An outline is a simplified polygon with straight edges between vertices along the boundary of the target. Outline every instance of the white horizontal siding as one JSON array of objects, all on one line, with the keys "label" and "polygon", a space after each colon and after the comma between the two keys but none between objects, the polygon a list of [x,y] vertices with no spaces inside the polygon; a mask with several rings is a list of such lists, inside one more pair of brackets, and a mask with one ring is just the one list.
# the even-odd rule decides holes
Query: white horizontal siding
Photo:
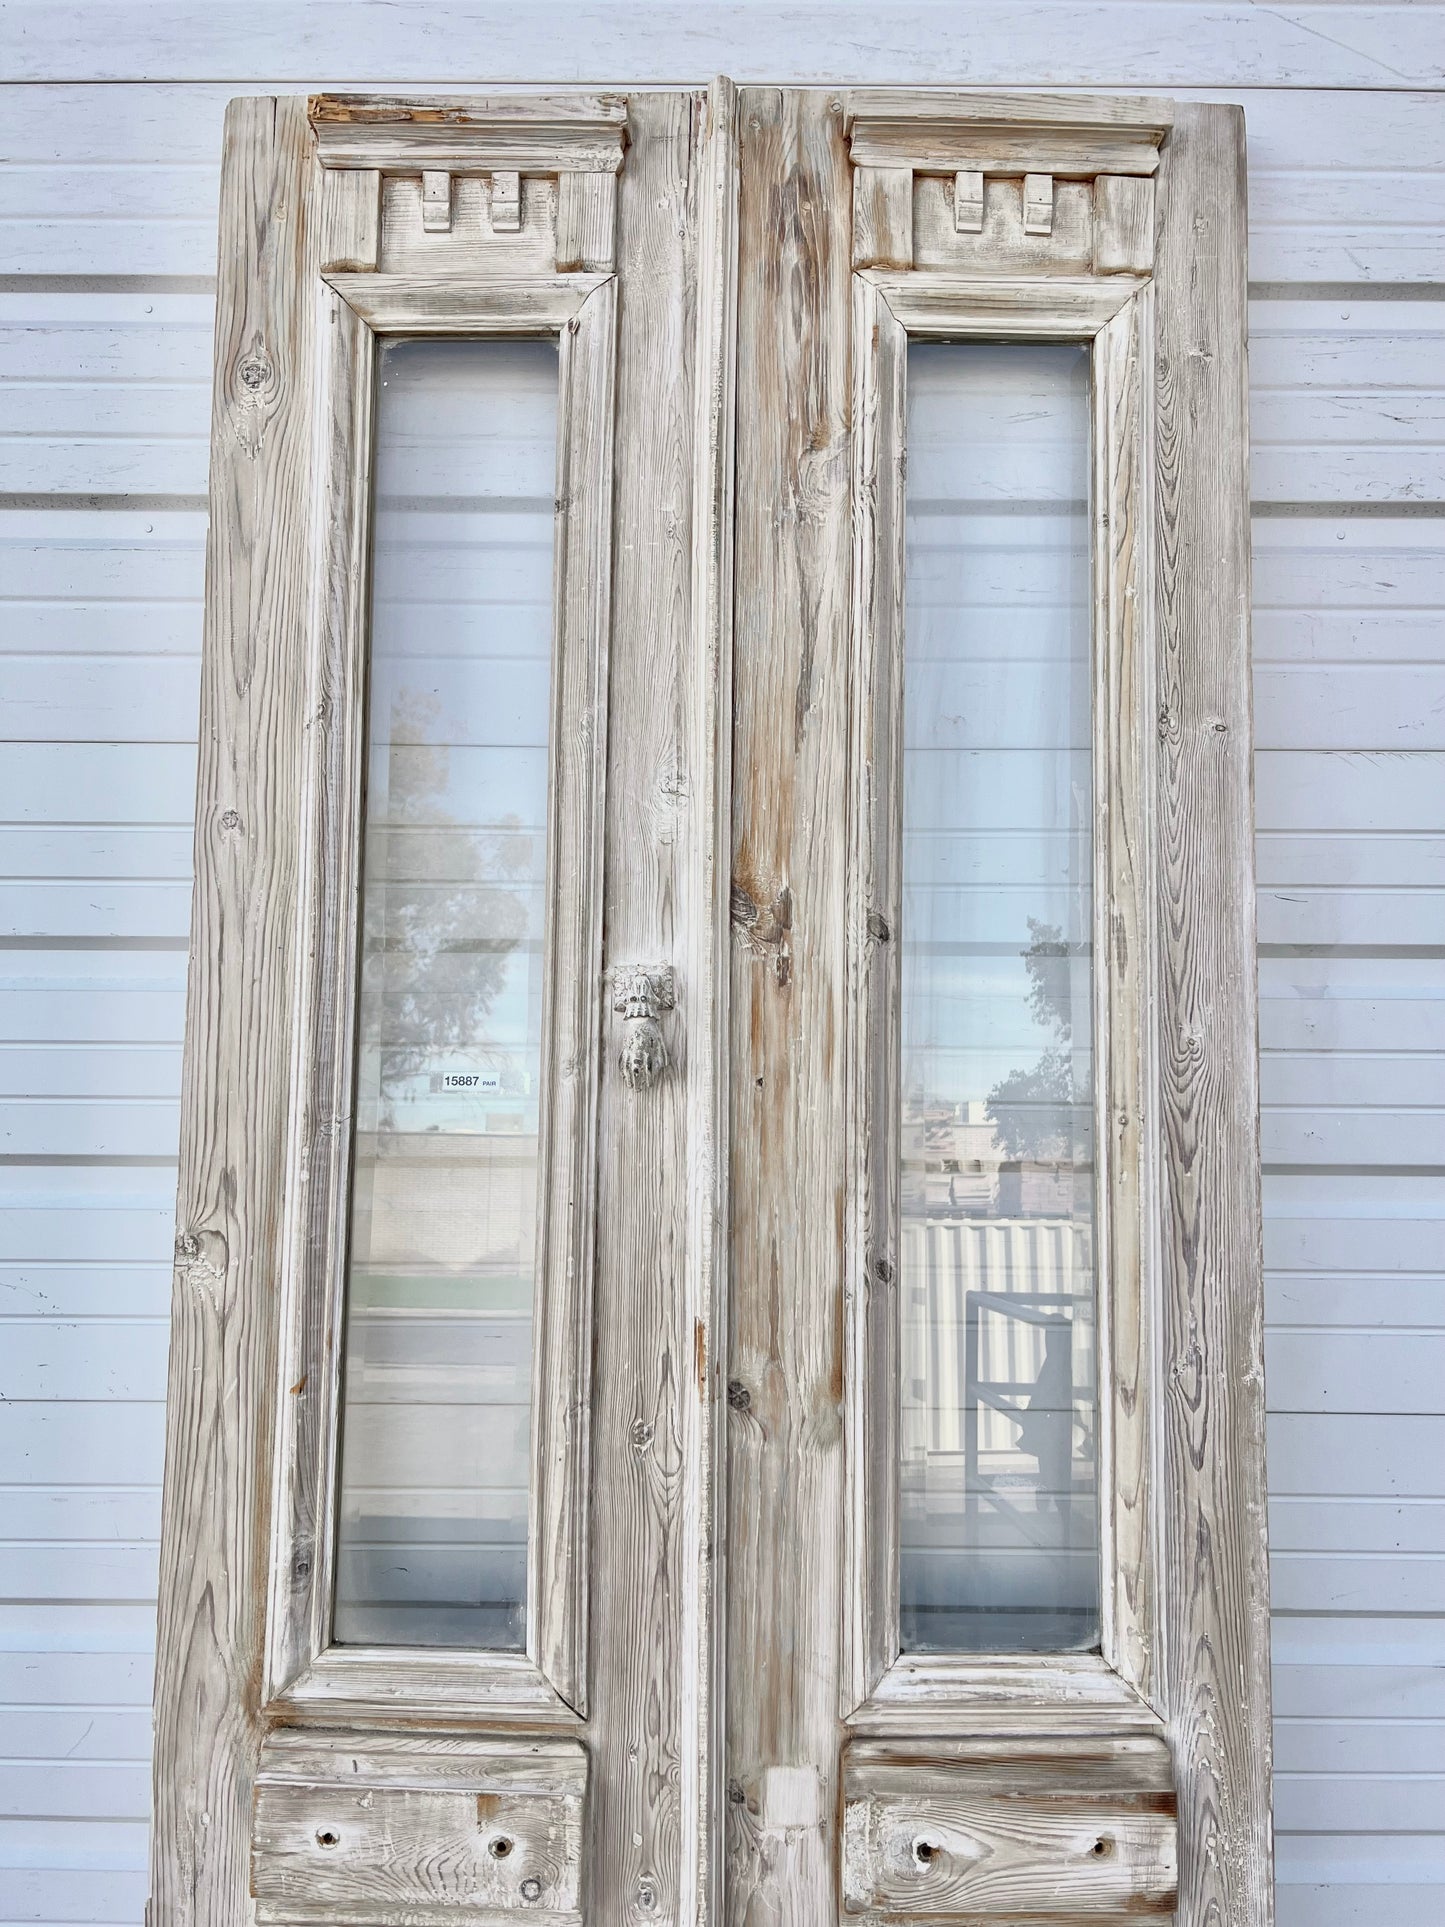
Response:
[{"label": "white horizontal siding", "polygon": [[871,0],[693,0],[652,0],[641,6],[610,0],[540,0],[510,9],[490,0],[436,0],[420,14],[381,0],[314,0],[301,21],[287,0],[146,0],[12,0],[11,74],[23,80],[253,79],[262,76],[303,89],[318,79],[370,86],[406,85],[458,90],[458,54],[496,81],[594,86],[631,79],[687,85],[718,71],[739,79],[817,85],[956,81],[979,85],[1186,88],[1200,84],[1201,68],[1215,86],[1387,89],[1435,85],[1445,77],[1434,6],[1320,3],[1256,7],[1247,0],[1015,0],[1007,7],[897,0],[884,16]]},{"label": "white horizontal siding", "polygon": [[1256,7],[1239,0],[1058,0],[1009,6],[838,3],[464,5],[96,4],[10,6],[6,72],[24,84],[0,92],[0,717],[0,1391],[0,1873],[0,1922],[137,1921],[143,1906],[153,1600],[202,585],[212,277],[221,114],[232,94],[350,83],[465,89],[457,52],[494,82],[696,81],[719,69],[743,79],[1140,87],[1246,101],[1250,155],[1260,913],[1280,1927],[1438,1927],[1445,1914],[1445,1526],[1445,902],[1445,302],[1444,12],[1437,5]]}]

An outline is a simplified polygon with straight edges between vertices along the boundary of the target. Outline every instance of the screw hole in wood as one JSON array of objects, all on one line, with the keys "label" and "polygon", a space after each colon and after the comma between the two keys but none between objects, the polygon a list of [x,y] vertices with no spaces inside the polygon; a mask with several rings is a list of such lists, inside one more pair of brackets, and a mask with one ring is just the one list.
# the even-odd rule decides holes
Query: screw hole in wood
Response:
[{"label": "screw hole in wood", "polygon": [[1106,1836],[1100,1836],[1090,1850],[1092,1857],[1099,1859],[1107,1858],[1113,1853],[1114,1843],[1112,1839]]},{"label": "screw hole in wood", "polygon": [[914,1841],[913,1850],[915,1860],[920,1868],[929,1868],[941,1852],[937,1845],[925,1839]]},{"label": "screw hole in wood", "polygon": [[503,1835],[498,1835],[489,1842],[489,1850],[493,1857],[500,1859],[506,1858],[512,1853],[514,1843],[510,1837]]},{"label": "screw hole in wood", "polygon": [[326,1849],[336,1848],[340,1843],[340,1834],[335,1828],[328,1826],[323,1826],[316,1831],[315,1837],[318,1845]]}]

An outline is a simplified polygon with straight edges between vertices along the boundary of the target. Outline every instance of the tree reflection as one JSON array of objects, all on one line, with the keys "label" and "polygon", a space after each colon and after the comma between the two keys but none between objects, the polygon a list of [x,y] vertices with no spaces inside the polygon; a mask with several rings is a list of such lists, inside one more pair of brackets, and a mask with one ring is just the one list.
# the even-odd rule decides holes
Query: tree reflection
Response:
[{"label": "tree reflection", "polygon": [[1029,980],[1029,1008],[1034,1021],[1051,1036],[1033,1067],[1014,1071],[994,1085],[987,1098],[986,1114],[994,1125],[999,1146],[1007,1158],[1038,1163],[1063,1163],[1074,1157],[1074,1110],[1084,1097],[1075,1080],[1072,1013],[1072,949],[1059,926],[1028,917],[1031,945],[1022,953]]},{"label": "tree reflection", "polygon": [[467,827],[444,806],[450,790],[450,748],[435,740],[442,705],[436,695],[405,688],[392,697],[388,743],[378,746],[387,763],[384,815],[368,823],[363,901],[364,945],[381,985],[378,1128],[396,1129],[394,1106],[407,1095],[405,1086],[449,1049],[474,1048],[485,1033],[487,1018],[507,978],[510,958],[528,932],[528,884],[538,873],[536,837],[514,814],[489,827]]}]

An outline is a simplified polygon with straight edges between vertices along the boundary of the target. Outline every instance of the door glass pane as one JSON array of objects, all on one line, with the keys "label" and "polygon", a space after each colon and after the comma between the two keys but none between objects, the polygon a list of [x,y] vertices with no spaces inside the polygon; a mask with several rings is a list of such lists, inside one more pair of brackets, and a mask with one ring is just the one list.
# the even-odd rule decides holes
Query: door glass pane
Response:
[{"label": "door glass pane", "polygon": [[901,1285],[901,1622],[905,1650],[998,1653],[1092,1648],[1099,1636],[1091,1093],[1091,672],[1088,349],[1070,344],[913,344],[908,361],[907,575],[903,807]]},{"label": "door glass pane", "polygon": [[524,1646],[532,1324],[535,1278],[558,362],[554,341],[395,341],[381,348],[377,411],[368,758],[335,1637],[338,1641],[515,1649]]}]

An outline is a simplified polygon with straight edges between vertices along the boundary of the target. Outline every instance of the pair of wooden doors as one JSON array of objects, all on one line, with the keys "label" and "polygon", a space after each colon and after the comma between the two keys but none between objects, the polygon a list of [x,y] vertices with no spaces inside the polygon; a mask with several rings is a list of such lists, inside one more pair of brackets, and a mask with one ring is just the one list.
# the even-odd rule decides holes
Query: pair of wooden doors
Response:
[{"label": "pair of wooden doors", "polygon": [[158,1662],[152,1922],[671,1922],[1268,1920],[1270,1875],[1250,827],[1242,131],[1236,110],[1074,97],[785,92],[717,83],[704,94],[236,102],[227,118],[194,924]]}]

